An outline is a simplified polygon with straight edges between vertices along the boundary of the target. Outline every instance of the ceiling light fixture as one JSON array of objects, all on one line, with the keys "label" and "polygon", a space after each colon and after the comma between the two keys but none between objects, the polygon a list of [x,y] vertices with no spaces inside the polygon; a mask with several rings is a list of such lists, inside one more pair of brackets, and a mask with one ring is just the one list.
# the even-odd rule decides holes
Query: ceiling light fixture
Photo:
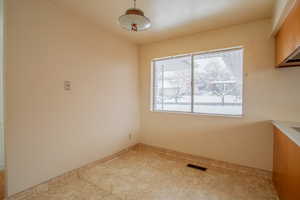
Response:
[{"label": "ceiling light fixture", "polygon": [[126,29],[126,30],[134,32],[147,30],[148,29],[151,27],[151,22],[145,15],[144,17],[144,12],[141,10],[136,8],[136,0],[134,0],[134,8],[131,8],[127,10],[125,14],[119,17],[119,22],[122,28]]}]

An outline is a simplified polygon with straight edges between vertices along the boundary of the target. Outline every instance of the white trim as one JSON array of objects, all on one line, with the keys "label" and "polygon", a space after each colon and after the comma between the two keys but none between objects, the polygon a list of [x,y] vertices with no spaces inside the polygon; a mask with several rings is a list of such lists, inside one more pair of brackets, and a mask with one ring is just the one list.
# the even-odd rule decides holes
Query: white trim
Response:
[{"label": "white trim", "polygon": [[191,57],[191,112],[194,113],[194,54],[192,54]]},{"label": "white trim", "polygon": [[224,117],[228,118],[226,117],[235,118],[243,118],[245,117],[243,113],[241,115],[225,114],[220,114],[204,113],[191,112],[177,111],[171,111],[155,110],[151,110],[152,113],[160,113],[171,114],[188,115],[202,116],[217,117]]},{"label": "white trim", "polygon": [[156,74],[155,67],[155,62],[151,62],[151,75],[150,84],[152,87],[150,97],[150,110],[154,110],[155,108],[155,72]]},{"label": "white trim", "polygon": [[167,60],[175,58],[185,57],[189,56],[202,54],[214,52],[214,53],[226,51],[231,50],[239,49],[243,49],[245,47],[241,46],[237,46],[233,47],[225,48],[210,50],[195,52],[184,54],[180,54],[173,56],[168,56],[159,58],[155,58],[151,60],[151,62],[158,61]]}]

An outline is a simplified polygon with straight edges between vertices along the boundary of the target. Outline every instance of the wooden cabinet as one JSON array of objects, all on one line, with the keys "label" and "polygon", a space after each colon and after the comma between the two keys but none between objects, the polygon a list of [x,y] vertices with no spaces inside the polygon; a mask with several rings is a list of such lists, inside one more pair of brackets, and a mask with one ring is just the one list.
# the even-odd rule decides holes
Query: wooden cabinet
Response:
[{"label": "wooden cabinet", "polygon": [[274,126],[274,145],[273,178],[274,184],[277,191],[281,200],[300,200],[300,147],[291,140],[284,134],[278,129]]},{"label": "wooden cabinet", "polygon": [[299,45],[300,47],[300,0],[297,0],[295,5],[287,17],[285,21],[276,36],[276,64],[277,66],[285,60]]}]

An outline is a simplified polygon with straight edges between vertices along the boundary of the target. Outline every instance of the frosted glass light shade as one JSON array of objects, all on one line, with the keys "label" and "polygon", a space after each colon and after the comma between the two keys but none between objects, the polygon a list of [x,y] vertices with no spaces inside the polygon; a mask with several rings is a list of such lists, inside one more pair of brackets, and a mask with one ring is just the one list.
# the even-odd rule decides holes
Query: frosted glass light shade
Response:
[{"label": "frosted glass light shade", "polygon": [[151,27],[151,23],[149,19],[146,17],[144,15],[143,11],[138,9],[132,8],[130,9],[128,9],[125,14],[119,17],[119,22],[122,28],[123,28],[129,31],[135,31],[135,32],[139,31],[143,31],[148,29]]}]

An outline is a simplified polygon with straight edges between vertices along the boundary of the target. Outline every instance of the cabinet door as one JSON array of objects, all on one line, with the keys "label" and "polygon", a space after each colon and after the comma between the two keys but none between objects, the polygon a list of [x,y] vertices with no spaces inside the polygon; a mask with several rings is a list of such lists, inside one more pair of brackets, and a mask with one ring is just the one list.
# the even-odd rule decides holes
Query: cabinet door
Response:
[{"label": "cabinet door", "polygon": [[287,58],[300,44],[300,25],[299,21],[300,17],[300,0],[297,0],[296,4],[295,5],[283,24],[276,36],[276,64],[278,65],[283,62],[283,60]]},{"label": "cabinet door", "polygon": [[276,127],[274,127],[274,135],[273,152],[273,180],[275,185],[277,186],[279,181],[279,171],[280,169],[279,162],[280,164],[279,159],[280,161],[279,156],[279,135],[278,131]]},{"label": "cabinet door", "polygon": [[295,40],[294,35],[292,31],[292,28],[291,21],[286,21],[281,28],[276,36],[276,63],[277,65],[281,64],[284,60],[285,59],[293,52]]},{"label": "cabinet door", "polygon": [[296,145],[293,141],[289,140],[288,157],[288,178],[289,184],[288,182],[289,188],[289,194],[288,199],[295,199],[300,200],[300,147]]},{"label": "cabinet door", "polygon": [[274,128],[274,144],[275,150],[274,148],[275,153],[274,156],[274,167],[273,171],[274,183],[277,190],[281,199],[285,200],[288,195],[288,186],[289,188],[288,181],[288,151],[288,138],[283,134],[276,128]]},{"label": "cabinet door", "polygon": [[284,134],[274,126],[274,153],[273,178],[274,184],[281,200],[300,200],[300,147],[298,146]]},{"label": "cabinet door", "polygon": [[294,33],[295,40],[295,44],[296,48],[300,46],[300,0],[297,0],[297,2],[295,6],[294,21],[295,21],[294,26],[295,24],[295,35]]}]

